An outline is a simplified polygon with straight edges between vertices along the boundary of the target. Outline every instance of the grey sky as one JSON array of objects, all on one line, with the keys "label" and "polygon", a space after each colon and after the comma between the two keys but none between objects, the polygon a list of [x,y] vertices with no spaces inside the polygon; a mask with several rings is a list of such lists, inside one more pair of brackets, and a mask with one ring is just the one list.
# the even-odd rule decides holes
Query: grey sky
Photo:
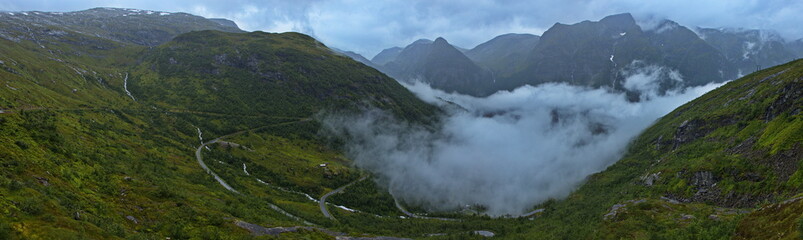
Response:
[{"label": "grey sky", "polygon": [[246,30],[258,30],[274,32],[297,31],[312,35],[330,46],[358,52],[370,58],[382,49],[393,46],[404,46],[419,38],[434,38],[442,36],[457,46],[469,48],[501,34],[510,32],[540,34],[556,22],[573,23],[585,20],[597,20],[608,15],[624,12],[633,13],[637,18],[655,17],[672,19],[686,26],[758,28],[775,30],[788,39],[803,38],[803,16],[803,0],[631,0],[548,0],[526,1],[500,0],[428,0],[424,1],[404,0],[228,0],[176,0],[172,1],[156,0],[127,1],[121,0],[1,0],[0,10],[13,11],[37,10],[42,11],[72,11],[98,7],[120,7],[190,13],[207,17],[221,17],[233,20]]}]

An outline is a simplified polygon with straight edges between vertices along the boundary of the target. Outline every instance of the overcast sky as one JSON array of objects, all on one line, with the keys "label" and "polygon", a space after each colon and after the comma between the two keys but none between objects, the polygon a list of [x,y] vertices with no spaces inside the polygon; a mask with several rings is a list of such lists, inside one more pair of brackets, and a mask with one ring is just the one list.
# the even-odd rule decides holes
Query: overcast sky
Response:
[{"label": "overcast sky", "polygon": [[774,29],[787,39],[803,38],[803,16],[803,1],[799,0],[559,0],[516,1],[512,0],[381,0],[170,0],[1,0],[0,10],[11,11],[72,11],[98,7],[120,7],[177,12],[186,12],[207,17],[220,17],[234,20],[241,28],[251,31],[259,30],[273,32],[297,31],[312,35],[328,45],[360,53],[370,58],[382,49],[394,46],[404,46],[417,39],[443,37],[453,44],[466,48],[471,48],[498,35],[510,32],[540,34],[556,22],[571,24],[584,20],[597,20],[608,15],[625,12],[633,13],[637,18],[667,18],[688,26],[719,27],[733,27]]}]

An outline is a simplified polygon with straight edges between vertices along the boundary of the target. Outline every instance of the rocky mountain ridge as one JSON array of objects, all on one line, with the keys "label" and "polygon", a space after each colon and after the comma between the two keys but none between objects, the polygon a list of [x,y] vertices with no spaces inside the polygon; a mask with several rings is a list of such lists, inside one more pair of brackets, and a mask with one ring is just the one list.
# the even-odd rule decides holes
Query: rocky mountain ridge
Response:
[{"label": "rocky mountain ridge", "polygon": [[[770,31],[760,30],[736,30],[701,28],[690,29],[670,20],[660,20],[653,26],[641,26],[629,13],[607,16],[599,21],[585,21],[570,25],[557,23],[540,36],[524,34],[511,34],[501,35],[464,52],[464,56],[468,58],[476,65],[491,72],[491,76],[483,80],[473,80],[484,87],[470,91],[457,91],[465,94],[484,96],[500,90],[511,90],[526,84],[533,85],[549,82],[562,82],[575,85],[638,93],[626,88],[623,83],[637,69],[647,66],[654,66],[677,72],[682,82],[666,77],[660,79],[662,91],[676,87],[695,86],[734,79],[767,66],[777,65],[803,56],[801,40],[788,42]],[[439,67],[425,65],[410,69],[404,74],[387,70],[399,67],[385,66],[396,59],[403,49],[396,47],[383,50],[371,60],[378,68],[401,81],[424,74],[422,69],[434,69]],[[455,88],[442,88],[446,82],[455,81],[430,75],[429,82],[439,82],[435,88],[451,91]],[[457,71],[451,74],[467,74],[477,71],[472,68],[456,68],[442,72]],[[420,52],[414,53],[407,49],[423,42],[416,42],[406,47],[408,54],[425,54]],[[462,59],[460,55],[451,60]]]}]

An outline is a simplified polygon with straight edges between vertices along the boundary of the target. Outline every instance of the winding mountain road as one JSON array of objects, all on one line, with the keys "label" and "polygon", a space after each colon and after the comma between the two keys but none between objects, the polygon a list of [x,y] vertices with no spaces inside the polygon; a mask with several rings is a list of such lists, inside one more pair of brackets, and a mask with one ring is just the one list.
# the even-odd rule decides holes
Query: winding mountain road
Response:
[{"label": "winding mountain road", "polygon": [[[205,147],[209,145],[217,142],[224,138],[230,137],[242,134],[246,132],[258,130],[264,128],[290,124],[299,122],[310,121],[311,119],[306,118],[304,119],[300,119],[297,121],[281,123],[263,126],[251,129],[244,130],[222,136],[206,142],[203,142],[201,129],[197,128],[202,144],[195,150],[196,159],[201,167],[209,174],[213,176],[218,183],[226,189],[237,194],[241,194],[239,192],[228,184],[218,175],[213,171],[204,163],[202,155],[202,151]],[[297,221],[301,222],[306,225],[315,226],[315,224],[308,221],[302,218],[298,217],[271,203],[266,203],[270,208],[288,217]]]},{"label": "winding mountain road", "polygon": [[331,215],[326,206],[326,199],[330,196],[341,192],[350,186],[354,184],[364,180],[367,179],[367,175],[360,177],[359,179],[340,187],[334,190],[323,195],[319,201],[319,206],[324,216],[330,219],[335,220],[334,216]]},{"label": "winding mountain road", "polygon": [[[212,140],[201,144],[196,150],[195,152],[196,158],[199,164],[206,172],[214,177],[216,181],[220,184],[226,189],[232,192],[240,194],[239,193],[239,192],[233,188],[223,180],[223,179],[210,169],[208,167],[204,162],[202,156],[202,152],[201,154],[202,149],[208,145],[215,143],[224,137],[219,137],[217,138]],[[200,130],[198,130],[199,132],[200,134]]]}]

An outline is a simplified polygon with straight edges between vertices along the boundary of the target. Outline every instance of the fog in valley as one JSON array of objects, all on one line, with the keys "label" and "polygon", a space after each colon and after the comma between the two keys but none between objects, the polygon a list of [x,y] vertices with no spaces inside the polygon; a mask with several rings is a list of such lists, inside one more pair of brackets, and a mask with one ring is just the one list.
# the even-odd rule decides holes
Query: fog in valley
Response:
[{"label": "fog in valley", "polygon": [[682,76],[661,66],[650,65],[626,71],[624,87],[641,93],[642,102],[628,101],[624,93],[559,84],[528,85],[511,91],[502,91],[485,98],[446,93],[420,83],[405,86],[426,102],[441,106],[447,112],[440,123],[434,129],[401,121],[386,112],[370,109],[359,115],[326,115],[323,122],[328,132],[348,139],[346,144],[347,154],[357,166],[377,174],[377,181],[401,202],[433,211],[447,211],[473,206],[480,206],[486,209],[485,213],[494,216],[515,216],[529,211],[537,204],[552,198],[565,197],[589,175],[603,170],[621,157],[629,141],[660,117],[677,107],[721,85],[713,84],[697,87],[671,90],[664,94],[658,93],[659,81],[668,77],[673,81],[682,81]]}]

